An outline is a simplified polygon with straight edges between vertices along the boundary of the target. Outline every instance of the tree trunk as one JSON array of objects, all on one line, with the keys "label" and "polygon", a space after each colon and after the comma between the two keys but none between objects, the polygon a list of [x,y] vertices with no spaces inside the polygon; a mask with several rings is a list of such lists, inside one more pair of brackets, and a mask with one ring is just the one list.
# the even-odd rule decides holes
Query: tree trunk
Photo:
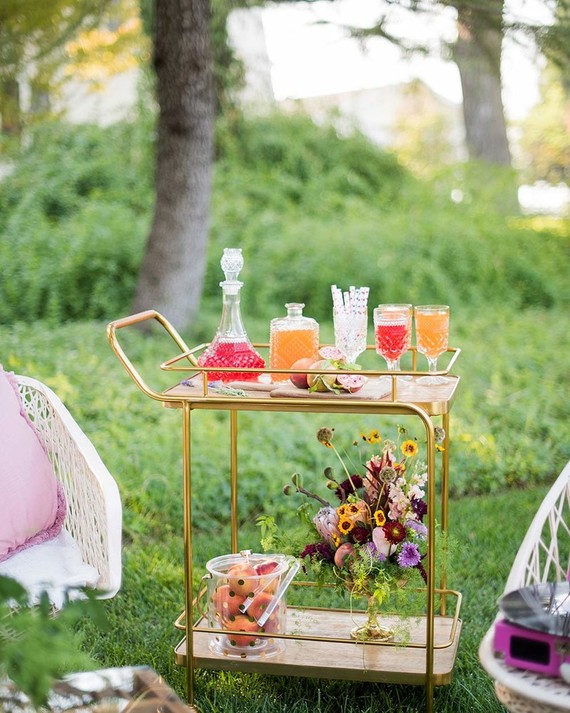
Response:
[{"label": "tree trunk", "polygon": [[502,13],[502,0],[497,0],[498,6],[495,16],[499,18],[498,22],[492,24],[485,20],[481,14],[464,7],[458,7],[458,39],[454,49],[454,58],[459,69],[463,93],[463,109],[467,146],[470,158],[504,166],[511,166],[511,159],[506,130],[501,90],[501,57],[502,35],[500,19]]},{"label": "tree trunk", "polygon": [[1,82],[0,91],[0,127],[1,133],[8,135],[19,135],[21,132],[21,118],[20,95],[19,85],[16,79],[7,79]]},{"label": "tree trunk", "polygon": [[213,152],[214,115],[213,64],[210,36],[210,0],[155,0],[154,68],[156,72],[159,109],[155,179],[156,199],[152,224],[139,274],[133,308],[137,312],[151,307],[163,314],[179,329],[188,328],[199,305],[205,268],[208,232]]}]

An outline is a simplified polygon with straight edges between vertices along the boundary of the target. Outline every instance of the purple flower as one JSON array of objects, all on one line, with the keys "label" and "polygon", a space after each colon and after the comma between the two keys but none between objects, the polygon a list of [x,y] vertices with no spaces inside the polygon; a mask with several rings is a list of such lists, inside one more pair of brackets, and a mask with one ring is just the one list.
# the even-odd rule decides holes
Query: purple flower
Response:
[{"label": "purple flower", "polygon": [[427,537],[427,527],[423,523],[410,519],[405,522],[406,528],[412,529],[418,536],[424,539]]},{"label": "purple flower", "polygon": [[386,560],[386,556],[383,552],[379,552],[374,542],[369,542],[364,544],[361,549],[367,552],[367,553],[372,559],[377,561],[382,562]]},{"label": "purple flower", "polygon": [[421,521],[427,512],[427,506],[425,502],[421,499],[412,498],[411,503],[411,507],[413,511]]},{"label": "purple flower", "polygon": [[415,567],[421,562],[421,555],[416,544],[405,542],[402,546],[401,550],[397,558],[397,561],[400,567],[404,568]]}]

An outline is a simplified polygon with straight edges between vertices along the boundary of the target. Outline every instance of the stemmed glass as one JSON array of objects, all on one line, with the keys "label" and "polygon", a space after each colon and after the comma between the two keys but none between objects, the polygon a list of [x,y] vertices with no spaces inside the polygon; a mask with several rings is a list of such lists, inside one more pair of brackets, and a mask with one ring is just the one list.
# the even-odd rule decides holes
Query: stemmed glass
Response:
[{"label": "stemmed glass", "polygon": [[[437,372],[437,358],[447,350],[449,329],[449,305],[423,305],[414,307],[417,350],[426,356],[430,373]],[[418,383],[433,385],[448,383],[448,379],[440,375],[428,375],[418,379]]]},{"label": "stemmed glass", "polygon": [[412,318],[412,304],[382,304],[374,309],[374,320],[376,352],[386,360],[387,370],[391,372],[400,371],[400,357],[409,349],[411,342]]},{"label": "stemmed glass", "polygon": [[367,304],[369,288],[365,287],[358,288],[350,287],[349,291],[343,293],[334,284],[331,288],[333,300],[333,317],[335,345],[344,356],[348,364],[354,364],[359,355],[365,351],[367,346],[367,327],[368,319]]}]

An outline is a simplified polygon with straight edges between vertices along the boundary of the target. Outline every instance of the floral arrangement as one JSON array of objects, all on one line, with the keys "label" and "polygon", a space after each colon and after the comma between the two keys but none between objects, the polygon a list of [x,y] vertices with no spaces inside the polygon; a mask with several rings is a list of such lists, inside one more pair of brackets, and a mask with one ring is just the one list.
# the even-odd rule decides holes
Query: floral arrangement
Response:
[{"label": "floral arrangement", "polygon": [[[356,470],[346,452],[344,457],[351,462],[350,470],[333,442],[334,428],[319,428],[316,439],[324,446],[334,452],[342,467],[342,479],[335,479],[332,466],[324,469],[326,487],[335,495],[332,503],[305,488],[300,473],[292,474],[291,482],[282,489],[285,495],[301,494],[309,500],[300,508],[308,525],[308,538],[316,537],[295,553],[305,562],[334,575],[334,581],[353,595],[368,597],[369,618],[395,592],[402,589],[412,577],[418,575],[418,583],[428,581],[424,562],[427,550],[427,528],[424,522],[427,511],[426,497],[427,474],[425,464],[417,459],[419,447],[416,440],[408,437],[405,427],[398,426],[397,440],[383,439],[377,429],[360,435],[360,439],[353,443],[359,450],[361,473],[351,472]],[[364,632],[360,632],[355,638],[370,638],[382,635],[373,633],[374,623],[370,621]],[[436,441],[440,444],[445,435],[442,429],[436,427]],[[320,506],[316,514],[307,503],[313,499]],[[374,452],[362,459],[362,446]],[[267,521],[260,525],[268,531]]]}]

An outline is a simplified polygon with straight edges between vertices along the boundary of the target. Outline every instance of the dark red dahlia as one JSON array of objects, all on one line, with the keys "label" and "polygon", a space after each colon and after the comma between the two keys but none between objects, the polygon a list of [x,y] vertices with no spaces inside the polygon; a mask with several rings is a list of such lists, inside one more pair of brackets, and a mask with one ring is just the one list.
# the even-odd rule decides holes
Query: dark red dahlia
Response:
[{"label": "dark red dahlia", "polygon": [[367,541],[370,536],[370,532],[368,528],[356,525],[350,533],[350,538],[353,542],[361,544]]},{"label": "dark red dahlia", "polygon": [[306,545],[300,556],[301,558],[308,557],[312,560],[321,560],[333,562],[334,560],[334,553],[331,547],[326,542],[319,542],[307,545]]},{"label": "dark red dahlia", "polygon": [[335,495],[343,502],[345,501],[347,496],[363,486],[363,481],[361,476],[357,475],[351,475],[352,482],[348,479],[339,484],[339,487],[335,491]]},{"label": "dark red dahlia", "polygon": [[401,542],[405,539],[406,535],[406,529],[404,525],[396,521],[388,521],[383,527],[384,533],[386,538],[389,542],[393,544],[397,544]]}]

